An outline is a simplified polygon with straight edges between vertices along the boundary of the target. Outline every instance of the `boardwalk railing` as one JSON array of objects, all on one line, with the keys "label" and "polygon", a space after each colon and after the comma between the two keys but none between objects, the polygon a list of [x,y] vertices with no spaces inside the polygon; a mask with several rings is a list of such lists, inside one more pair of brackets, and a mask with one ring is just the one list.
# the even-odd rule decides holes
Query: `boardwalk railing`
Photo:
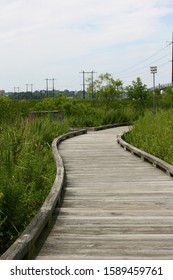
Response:
[{"label": "boardwalk railing", "polygon": [[[58,203],[59,203],[61,199],[61,195],[64,183],[64,177],[65,173],[62,159],[58,151],[58,145],[64,140],[76,136],[87,133],[87,129],[81,129],[79,130],[74,130],[59,137],[54,140],[52,144],[52,150],[55,162],[56,162],[57,172],[55,180],[53,185],[45,201],[35,217],[32,220],[20,236],[9,248],[0,258],[0,259],[5,260],[5,259],[12,260],[30,259],[34,253],[36,243],[39,237],[45,228],[51,220],[52,215],[53,211]],[[95,131],[105,129],[122,126],[129,125],[126,123],[117,123],[111,124],[90,128],[90,129]]]},{"label": "boardwalk railing", "polygon": [[128,123],[122,122],[124,123],[117,123],[104,125],[91,128],[91,130],[97,131],[111,128],[119,127],[123,126],[127,126],[130,124]]},{"label": "boardwalk railing", "polygon": [[[40,209],[37,214],[26,228],[21,235],[11,246],[1,257],[2,260],[31,259],[34,253],[34,250],[39,237],[51,220],[52,214],[56,206],[60,201],[63,187],[65,174],[63,162],[61,157],[57,149],[59,144],[64,140],[68,138],[87,133],[87,129],[82,129],[65,134],[55,139],[52,144],[53,155],[56,162],[57,170],[56,178],[52,187],[45,201]],[[155,166],[160,168],[173,177],[173,166],[163,161],[158,158],[140,150],[129,144],[123,140],[121,136],[118,136],[117,141],[123,148],[140,157],[141,159],[146,160],[153,164]],[[125,125],[123,124],[115,124],[113,125],[104,126],[104,129],[107,128],[115,127]],[[103,129],[101,126],[100,129]]]},{"label": "boardwalk railing", "polygon": [[130,151],[133,154],[139,157],[143,160],[145,160],[153,164],[153,166],[157,167],[161,169],[167,173],[168,175],[173,176],[173,166],[162,160],[152,155],[137,148],[129,144],[122,139],[122,135],[119,135],[117,138],[117,142],[126,150]]},{"label": "boardwalk railing", "polygon": [[64,167],[62,159],[59,153],[57,148],[60,142],[68,138],[87,133],[86,129],[76,131],[65,134],[55,139],[52,144],[52,149],[54,158],[56,163],[57,171],[56,177],[53,185],[45,201],[35,217],[33,218],[31,222],[26,228],[21,235],[9,248],[1,257],[0,259],[5,260],[13,260],[30,259],[32,256],[34,251],[35,245],[40,235],[44,229],[49,223],[51,220],[52,213],[55,207],[60,200],[64,182]]}]

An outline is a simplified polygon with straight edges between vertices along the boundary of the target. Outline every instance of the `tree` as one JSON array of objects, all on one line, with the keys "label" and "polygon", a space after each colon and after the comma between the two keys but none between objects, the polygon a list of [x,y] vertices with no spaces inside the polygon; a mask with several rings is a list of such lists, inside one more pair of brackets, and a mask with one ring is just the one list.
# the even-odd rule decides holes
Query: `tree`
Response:
[{"label": "tree", "polygon": [[99,76],[97,80],[93,81],[90,79],[88,79],[88,81],[89,85],[87,89],[87,93],[89,97],[95,100],[100,100],[106,103],[106,105],[110,105],[110,104],[113,100],[118,99],[121,97],[122,91],[122,81],[118,79],[116,80],[114,80],[111,74],[107,73],[99,75]]},{"label": "tree", "polygon": [[140,77],[137,77],[136,81],[132,81],[132,85],[127,86],[126,88],[127,94],[129,99],[135,100],[138,107],[139,105],[140,109],[146,107],[147,102],[149,98],[151,95],[148,90],[146,85],[142,83],[142,81]]}]

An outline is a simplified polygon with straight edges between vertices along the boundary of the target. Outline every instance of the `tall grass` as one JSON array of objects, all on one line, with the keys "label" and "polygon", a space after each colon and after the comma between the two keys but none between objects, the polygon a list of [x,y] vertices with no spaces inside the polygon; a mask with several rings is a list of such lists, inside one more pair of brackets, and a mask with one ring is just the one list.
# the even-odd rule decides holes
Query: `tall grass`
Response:
[{"label": "tall grass", "polygon": [[[114,101],[109,108],[102,103],[95,104],[91,101],[85,100],[70,100],[64,97],[40,100],[16,101],[11,100],[6,97],[0,97],[0,226],[1,230],[0,235],[0,253],[7,249],[12,242],[16,239],[32,218],[40,207],[51,187],[55,177],[56,168],[52,156],[51,144],[54,138],[68,131],[70,127],[85,127],[96,126],[120,122],[130,122],[137,118],[135,110],[125,101]],[[38,111],[41,110],[63,110],[65,114],[65,120],[62,122],[54,121],[48,118],[40,118],[33,120],[27,118],[28,113],[32,111]]]},{"label": "tall grass", "polygon": [[167,111],[158,111],[156,115],[151,112],[148,112],[136,122],[130,132],[124,135],[124,139],[128,142],[137,147],[162,159],[171,164],[173,164],[173,110]]},{"label": "tall grass", "polygon": [[18,118],[13,124],[2,123],[0,127],[0,225],[1,229],[0,240],[0,249],[1,253],[11,244],[26,226],[38,210],[43,202],[53,183],[56,172],[56,168],[52,156],[51,144],[54,138],[68,131],[69,127],[67,122],[63,122],[53,121],[48,118],[43,120],[41,119],[32,120]]}]

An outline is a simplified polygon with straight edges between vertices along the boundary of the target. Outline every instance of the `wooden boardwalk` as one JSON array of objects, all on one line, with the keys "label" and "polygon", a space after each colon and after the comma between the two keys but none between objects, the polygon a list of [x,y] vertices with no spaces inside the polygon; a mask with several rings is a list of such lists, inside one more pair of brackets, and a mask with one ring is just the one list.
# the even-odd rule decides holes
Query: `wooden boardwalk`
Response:
[{"label": "wooden boardwalk", "polygon": [[126,127],[120,127],[97,132],[93,132],[66,140],[60,144],[60,152],[64,162],[67,175],[67,181],[65,189],[64,199],[61,208],[56,208],[54,214],[49,230],[39,242],[43,245],[35,258],[40,259],[136,259],[173,259],[173,179],[157,168],[126,151],[117,144],[115,135],[123,133]]}]

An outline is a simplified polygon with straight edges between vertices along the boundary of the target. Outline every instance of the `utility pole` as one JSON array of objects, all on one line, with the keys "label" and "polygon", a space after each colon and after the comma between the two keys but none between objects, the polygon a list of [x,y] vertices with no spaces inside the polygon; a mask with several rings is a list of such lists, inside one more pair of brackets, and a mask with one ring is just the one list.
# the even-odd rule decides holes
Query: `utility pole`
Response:
[{"label": "utility pole", "polygon": [[[19,91],[20,87],[14,87],[14,93],[18,92],[17,93],[17,99],[19,99]],[[17,92],[16,90],[17,88]]]},{"label": "utility pole", "polygon": [[94,98],[94,73],[97,73],[93,71],[91,72],[92,76],[91,78],[92,84],[92,98]]},{"label": "utility pole", "polygon": [[172,64],[172,68],[171,79],[172,86],[173,84],[173,31],[172,33],[172,40],[170,41],[168,41],[168,45],[172,45],[172,58],[171,60]]},{"label": "utility pole", "polygon": [[151,66],[150,69],[151,74],[153,74],[153,113],[156,113],[156,109],[155,94],[155,75],[157,72],[157,66]]},{"label": "utility pole", "polygon": [[52,88],[53,98],[55,94],[54,95],[55,91],[55,79],[54,78],[50,80],[52,80]]},{"label": "utility pole", "polygon": [[[31,93],[31,96],[30,96],[32,100],[33,87],[33,84],[26,84],[26,93],[30,93],[29,92]],[[30,86],[30,92],[29,90],[29,85]]]},{"label": "utility pole", "polygon": [[53,78],[54,79],[50,79],[46,78],[45,81],[46,79],[46,88],[47,96],[48,98],[49,88],[49,81],[52,81],[52,94],[54,98],[55,87],[54,86],[55,79]]},{"label": "utility pole", "polygon": [[26,93],[28,93],[28,84],[26,84]]},{"label": "utility pole", "polygon": [[173,86],[173,31],[172,33],[172,44],[171,42],[172,46],[172,80],[171,81]]},{"label": "utility pole", "polygon": [[48,78],[44,79],[46,80],[46,88],[47,98],[48,96],[49,84],[48,86],[49,79]]},{"label": "utility pole", "polygon": [[84,71],[79,72],[83,74],[83,85],[82,83],[83,87],[83,99],[85,99],[85,73],[87,72]]},{"label": "utility pole", "polygon": [[92,88],[92,97],[93,99],[94,90],[94,86],[93,79],[94,73],[97,73],[93,71],[88,72],[84,71],[79,72],[83,74],[83,85],[82,83],[83,87],[83,99],[85,99],[85,74],[89,74],[93,75],[91,76]]}]

